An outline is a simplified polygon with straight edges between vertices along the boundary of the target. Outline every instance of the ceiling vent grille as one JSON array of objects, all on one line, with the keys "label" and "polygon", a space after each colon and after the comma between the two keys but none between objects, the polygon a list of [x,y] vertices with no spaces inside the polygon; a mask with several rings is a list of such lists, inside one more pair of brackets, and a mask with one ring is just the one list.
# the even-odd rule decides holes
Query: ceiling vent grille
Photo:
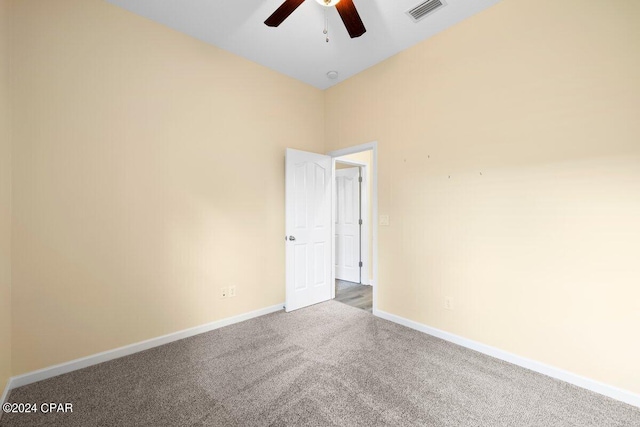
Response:
[{"label": "ceiling vent grille", "polygon": [[419,21],[435,11],[446,4],[443,0],[428,0],[419,4],[406,12],[411,18],[415,22]]}]

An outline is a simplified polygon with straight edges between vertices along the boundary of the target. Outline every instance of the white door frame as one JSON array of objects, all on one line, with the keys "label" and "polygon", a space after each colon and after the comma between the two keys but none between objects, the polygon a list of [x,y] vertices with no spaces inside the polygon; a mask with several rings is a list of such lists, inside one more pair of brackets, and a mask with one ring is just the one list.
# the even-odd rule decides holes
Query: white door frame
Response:
[{"label": "white door frame", "polygon": [[[361,236],[361,240],[360,244],[361,248],[361,260],[363,264],[361,270],[361,284],[371,285],[371,279],[369,276],[369,267],[370,263],[369,256],[370,245],[369,238],[369,196],[367,191],[368,181],[367,174],[369,166],[365,163],[356,161],[334,158],[333,163],[339,162],[339,163],[361,168],[362,184],[360,189],[361,217],[363,221],[363,225],[360,229]],[[332,200],[335,216],[335,206],[337,202],[335,190],[335,176],[334,179],[334,190],[332,194]],[[332,298],[335,298],[335,286],[333,287]],[[336,255],[335,250],[333,251],[334,261]],[[336,218],[332,218],[334,225]],[[335,172],[335,165],[333,168]]]},{"label": "white door frame", "polygon": [[[373,259],[371,260],[372,272],[371,284],[373,297],[372,314],[377,316],[378,310],[377,300],[378,298],[377,290],[379,285],[378,270],[378,176],[377,172],[378,168],[378,162],[377,141],[373,141],[355,146],[329,152],[326,154],[332,157],[332,182],[335,183],[335,168],[336,158],[365,151],[371,150],[372,154],[371,168],[372,186],[371,193],[372,223],[373,237],[372,241],[373,249]],[[331,225],[332,241],[332,263],[331,267],[332,283],[335,283],[335,237],[335,205],[335,185],[332,185],[332,206],[331,210],[332,218]],[[332,297],[335,298],[335,286],[333,286],[332,293]]]}]

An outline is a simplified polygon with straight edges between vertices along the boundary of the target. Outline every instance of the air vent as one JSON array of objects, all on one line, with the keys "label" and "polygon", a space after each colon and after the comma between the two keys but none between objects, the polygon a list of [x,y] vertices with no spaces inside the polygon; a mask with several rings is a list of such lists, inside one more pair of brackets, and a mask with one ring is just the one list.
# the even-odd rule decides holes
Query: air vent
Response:
[{"label": "air vent", "polygon": [[406,12],[411,18],[415,22],[419,21],[435,11],[446,4],[443,0],[428,0],[423,2]]}]

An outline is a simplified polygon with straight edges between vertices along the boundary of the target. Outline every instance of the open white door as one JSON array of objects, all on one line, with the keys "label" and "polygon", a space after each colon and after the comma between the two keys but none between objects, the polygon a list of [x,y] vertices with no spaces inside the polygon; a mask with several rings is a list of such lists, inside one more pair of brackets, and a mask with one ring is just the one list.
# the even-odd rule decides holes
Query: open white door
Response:
[{"label": "open white door", "polygon": [[332,286],[331,267],[331,191],[332,180],[331,157],[324,155],[286,148],[285,206],[286,226],[286,312],[290,311],[331,299]]},{"label": "open white door", "polygon": [[361,240],[360,235],[360,172],[358,167],[336,170],[336,203],[335,226],[335,278],[360,284],[361,279],[360,262],[361,262],[360,251]]}]

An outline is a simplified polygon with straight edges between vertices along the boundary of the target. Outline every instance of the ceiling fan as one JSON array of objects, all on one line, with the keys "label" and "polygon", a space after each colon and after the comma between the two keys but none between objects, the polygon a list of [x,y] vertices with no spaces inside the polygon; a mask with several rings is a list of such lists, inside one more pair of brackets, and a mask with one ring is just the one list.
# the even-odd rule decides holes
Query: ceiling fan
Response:
[{"label": "ceiling fan", "polygon": [[[320,4],[327,7],[335,6],[351,38],[355,38],[360,36],[366,32],[364,25],[354,5],[352,0],[315,0]],[[306,0],[285,0],[282,4],[264,23],[268,26],[273,27],[277,27],[297,8]]]}]

